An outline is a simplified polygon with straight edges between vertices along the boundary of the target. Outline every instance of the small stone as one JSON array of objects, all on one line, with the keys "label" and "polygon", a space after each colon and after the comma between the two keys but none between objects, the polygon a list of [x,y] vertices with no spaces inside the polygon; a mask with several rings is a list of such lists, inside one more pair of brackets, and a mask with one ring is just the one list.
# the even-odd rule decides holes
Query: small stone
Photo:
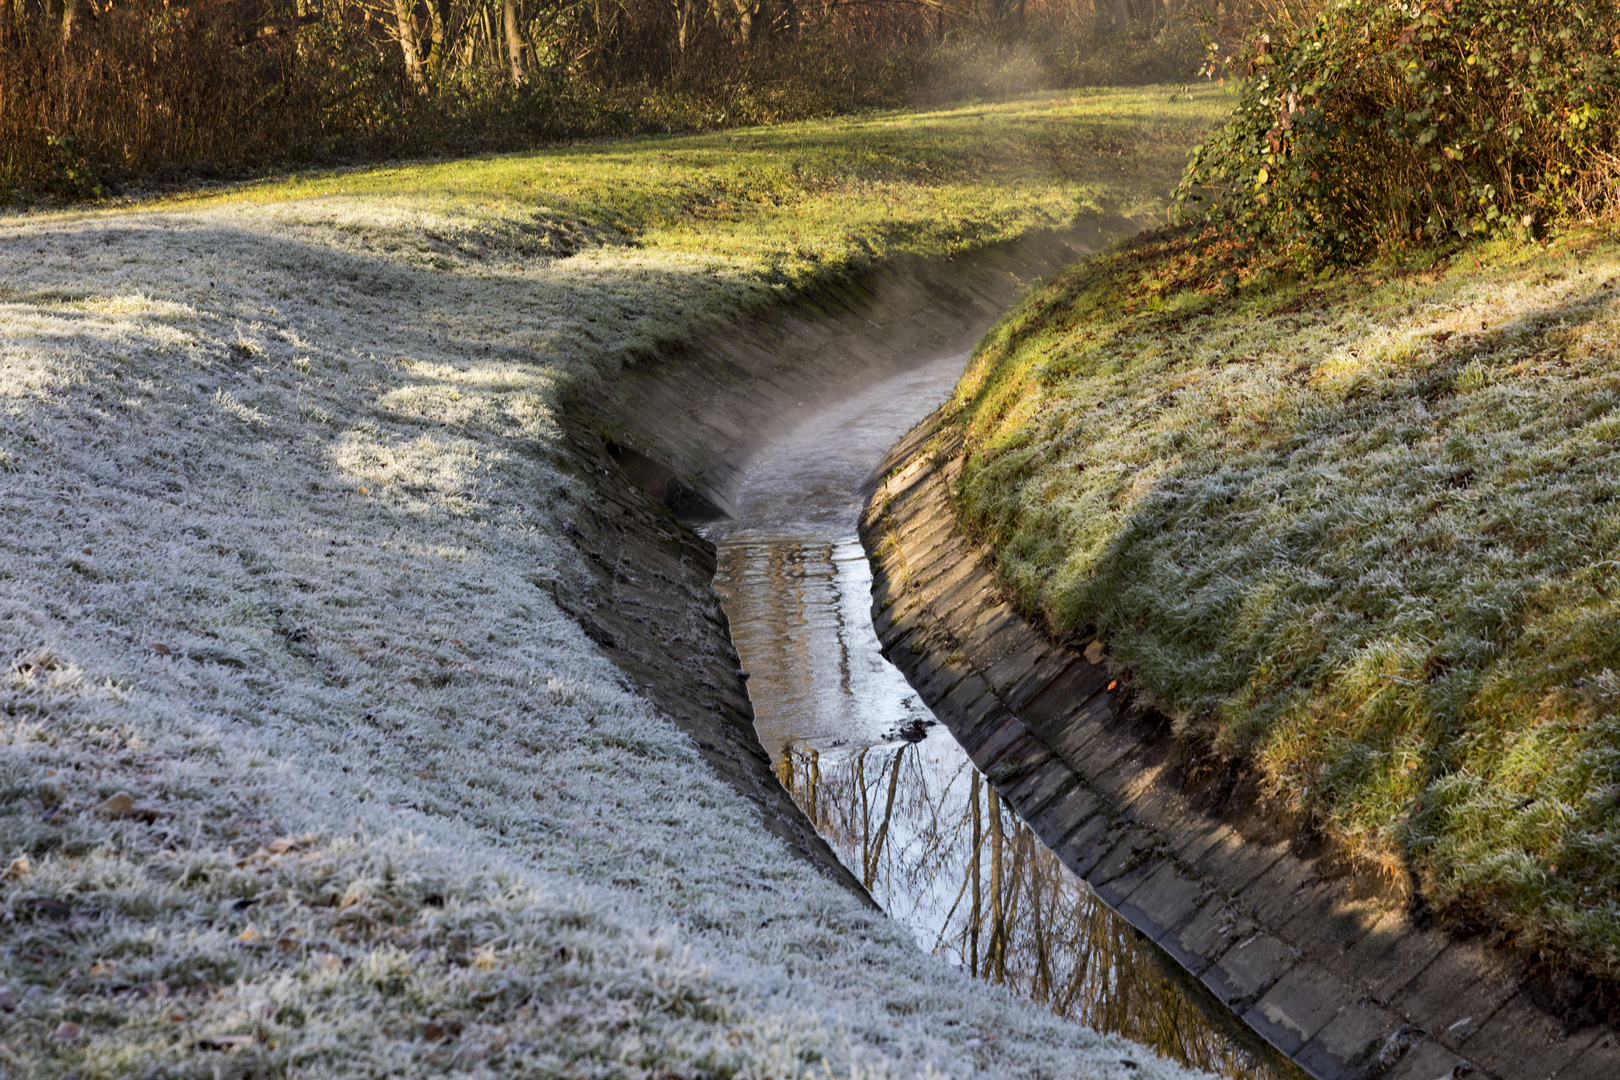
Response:
[{"label": "small stone", "polygon": [[9,1013],[15,1011],[17,1004],[17,996],[14,990],[8,986],[0,986],[0,1011]]},{"label": "small stone", "polygon": [[95,811],[103,816],[116,817],[130,813],[135,808],[135,800],[133,795],[126,791],[119,791],[96,807]]},{"label": "small stone", "polygon": [[71,1044],[80,1040],[84,1034],[84,1030],[81,1025],[69,1022],[63,1022],[55,1030],[51,1036],[51,1041],[63,1044]]}]

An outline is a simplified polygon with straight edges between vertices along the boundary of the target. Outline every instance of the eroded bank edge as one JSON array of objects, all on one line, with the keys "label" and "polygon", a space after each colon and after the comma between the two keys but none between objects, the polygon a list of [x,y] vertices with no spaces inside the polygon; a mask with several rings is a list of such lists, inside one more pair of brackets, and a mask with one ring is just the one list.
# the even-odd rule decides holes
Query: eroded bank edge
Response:
[{"label": "eroded bank edge", "polygon": [[1183,965],[1266,1040],[1321,1080],[1432,1080],[1469,1075],[1500,1080],[1609,1080],[1620,1075],[1620,1038],[1604,1023],[1572,1029],[1547,1007],[1532,984],[1526,956],[1476,940],[1458,940],[1417,921],[1405,891],[1375,880],[1268,821],[1242,800],[1216,799],[1187,781],[1179,748],[1169,734],[1123,708],[1097,645],[1052,640],[1004,599],[990,562],[959,527],[951,497],[962,468],[960,448],[935,417],[896,445],[871,491],[860,529],[874,577],[873,619],[885,653],[952,731],[1001,794],[1048,845],[1114,909]]}]

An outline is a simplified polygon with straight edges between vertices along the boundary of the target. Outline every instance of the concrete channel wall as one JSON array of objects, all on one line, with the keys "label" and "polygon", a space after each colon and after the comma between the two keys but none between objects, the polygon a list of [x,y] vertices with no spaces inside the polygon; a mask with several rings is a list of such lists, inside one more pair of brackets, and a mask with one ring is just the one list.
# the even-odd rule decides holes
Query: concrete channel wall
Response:
[{"label": "concrete channel wall", "polygon": [[1002,795],[1045,842],[1117,912],[1176,958],[1271,1043],[1322,1080],[1618,1080],[1620,1043],[1609,1024],[1570,1024],[1549,1009],[1526,956],[1483,940],[1458,940],[1419,921],[1402,883],[1373,879],[1255,810],[1254,800],[1211,797],[1210,785],[1190,781],[1176,741],[1150,721],[1129,716],[1108,672],[1102,642],[1055,642],[1003,599],[989,558],[959,528],[951,497],[962,467],[959,445],[933,419],[892,450],[869,501],[860,531],[874,568],[874,619],[885,653],[953,732]]}]

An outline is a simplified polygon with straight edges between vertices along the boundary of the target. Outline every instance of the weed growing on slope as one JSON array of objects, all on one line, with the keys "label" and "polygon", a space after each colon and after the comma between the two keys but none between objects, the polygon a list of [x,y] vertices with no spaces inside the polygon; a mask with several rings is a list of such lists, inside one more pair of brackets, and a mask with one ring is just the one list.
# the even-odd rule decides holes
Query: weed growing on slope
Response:
[{"label": "weed growing on slope", "polygon": [[1274,791],[1393,873],[1415,869],[1430,899],[1461,919],[1511,929],[1524,943],[1554,941],[1595,972],[1620,975],[1620,723],[1613,672],[1620,669],[1620,442],[1620,246],[1598,234],[1573,234],[1549,245],[1470,247],[1430,265],[1383,260],[1351,275],[1260,281],[1232,290],[1226,238],[1183,228],[1115,251],[1044,286],[985,342],[951,406],[972,450],[959,494],[966,517],[996,545],[1001,575],[1060,632],[1098,632],[1142,699],[1173,716],[1178,733],[1218,755],[1260,764]]}]

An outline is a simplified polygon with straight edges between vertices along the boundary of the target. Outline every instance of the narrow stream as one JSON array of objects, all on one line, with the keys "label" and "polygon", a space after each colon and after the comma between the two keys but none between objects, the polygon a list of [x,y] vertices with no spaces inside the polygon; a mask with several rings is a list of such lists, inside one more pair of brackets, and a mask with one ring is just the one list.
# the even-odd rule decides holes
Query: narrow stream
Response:
[{"label": "narrow stream", "polygon": [[716,581],[749,682],[759,735],[786,786],[845,863],[893,917],[911,929],[921,947],[1091,1027],[1128,1036],[1182,1062],[1230,1077],[1297,1080],[1299,1070],[1264,1044],[1160,950],[1112,912],[1002,805],[955,740],[881,653],[870,619],[871,572],[854,530],[861,505],[859,488],[896,440],[946,398],[965,365],[965,354],[942,359],[873,386],[784,433],[751,466],[737,500],[738,518],[704,527],[720,551]]}]

